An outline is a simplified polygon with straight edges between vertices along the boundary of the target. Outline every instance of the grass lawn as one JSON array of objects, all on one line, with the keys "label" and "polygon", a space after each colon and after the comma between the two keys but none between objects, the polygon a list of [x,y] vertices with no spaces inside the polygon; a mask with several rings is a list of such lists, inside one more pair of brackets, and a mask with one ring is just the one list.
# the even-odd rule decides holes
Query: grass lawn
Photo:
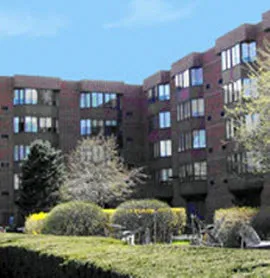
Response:
[{"label": "grass lawn", "polygon": [[119,273],[128,274],[132,277],[139,277],[143,278],[150,277],[157,278],[166,277],[170,278],[179,277],[270,277],[270,250],[249,250],[193,247],[185,245],[159,245],[137,246],[129,246],[124,244],[120,241],[108,238],[94,237],[66,237],[48,236],[42,235],[36,236],[16,234],[0,234],[0,247],[9,246],[23,247],[34,251],[52,255],[62,257],[66,260],[78,260],[83,264],[89,262],[104,269],[111,269]]}]

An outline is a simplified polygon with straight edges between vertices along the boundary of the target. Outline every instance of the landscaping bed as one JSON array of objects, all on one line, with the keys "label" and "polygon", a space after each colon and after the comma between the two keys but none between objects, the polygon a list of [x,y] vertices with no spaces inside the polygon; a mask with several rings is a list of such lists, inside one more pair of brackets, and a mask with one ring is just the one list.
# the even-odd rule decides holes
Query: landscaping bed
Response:
[{"label": "landscaping bed", "polygon": [[0,234],[0,277],[102,277],[139,277],[143,278],[150,277],[156,278],[165,277],[270,277],[270,250],[250,250],[211,248],[204,248],[161,244],[155,245],[131,246],[127,245],[120,241],[110,238],[94,237],[52,236],[38,235],[8,234]]}]

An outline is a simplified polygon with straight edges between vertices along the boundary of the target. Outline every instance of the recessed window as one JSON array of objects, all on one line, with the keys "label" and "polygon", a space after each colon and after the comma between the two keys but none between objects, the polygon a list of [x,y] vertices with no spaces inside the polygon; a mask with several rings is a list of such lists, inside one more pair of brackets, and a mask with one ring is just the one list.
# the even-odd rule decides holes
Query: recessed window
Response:
[{"label": "recessed window", "polygon": [[168,112],[160,112],[159,115],[159,128],[169,128],[171,125],[171,121],[170,112],[166,111]]},{"label": "recessed window", "polygon": [[199,162],[194,162],[193,164],[189,164],[181,165],[179,169],[179,176],[180,182],[202,180],[206,180],[207,178],[207,165],[206,161],[201,161]]},{"label": "recessed window", "polygon": [[14,155],[14,161],[21,161],[25,159],[29,155],[30,151],[30,146],[19,145],[15,145],[14,148],[13,157]]},{"label": "recessed window", "polygon": [[226,122],[226,139],[230,139],[234,138],[236,131],[236,127],[235,120],[233,119],[227,119]]},{"label": "recessed window", "polygon": [[8,111],[8,106],[3,106],[0,108],[4,111]]},{"label": "recessed window", "polygon": [[253,42],[249,43],[242,43],[242,61],[245,62],[251,62],[255,61],[256,57],[256,42]]},{"label": "recessed window", "polygon": [[90,135],[91,133],[91,120],[89,119],[82,119],[80,122],[80,134],[83,135]]},{"label": "recessed window", "polygon": [[186,88],[190,86],[190,74],[189,70],[187,70],[183,72],[176,75],[175,78],[175,86],[178,87],[182,88]]},{"label": "recessed window", "polygon": [[9,137],[9,135],[7,134],[2,134],[1,137],[3,139],[8,139]]},{"label": "recessed window", "polygon": [[16,105],[20,105],[37,104],[38,100],[38,94],[36,89],[24,88],[26,89],[15,89],[14,91],[13,104]]},{"label": "recessed window", "polygon": [[207,84],[206,87],[206,89],[210,89],[211,85],[210,87],[210,84]]},{"label": "recessed window", "polygon": [[213,148],[209,148],[208,151],[210,153],[214,152],[213,151]]},{"label": "recessed window", "polygon": [[170,84],[161,84],[163,85],[159,85],[158,88],[158,96],[160,101],[162,101],[169,100],[170,98]]},{"label": "recessed window", "polygon": [[163,140],[159,142],[160,144],[160,157],[167,157],[172,155],[172,144],[171,140]]},{"label": "recessed window", "polygon": [[192,136],[191,132],[187,132],[185,133],[181,133],[179,137],[179,144],[178,151],[180,152],[192,149]]},{"label": "recessed window", "polygon": [[212,119],[212,116],[208,116],[207,119],[209,121],[213,120]]},{"label": "recessed window", "polygon": [[205,130],[194,130],[193,133],[193,148],[196,149],[201,148],[205,148],[206,146],[206,134]]},{"label": "recessed window", "polygon": [[126,116],[131,117],[133,114],[133,112],[126,112]]},{"label": "recessed window", "polygon": [[193,99],[191,102],[192,113],[192,117],[197,117],[204,116],[204,99],[202,98],[198,99]]},{"label": "recessed window", "polygon": [[242,80],[240,79],[236,81],[228,84],[226,84],[223,86],[224,96],[224,103],[226,104],[234,102],[238,100],[239,100],[240,94],[242,90]]},{"label": "recessed window", "polygon": [[169,169],[161,169],[159,173],[159,181],[162,182],[168,182],[172,176],[172,168],[167,168]]},{"label": "recessed window", "polygon": [[194,86],[202,85],[203,83],[203,69],[201,68],[195,68],[191,69],[191,85]]}]

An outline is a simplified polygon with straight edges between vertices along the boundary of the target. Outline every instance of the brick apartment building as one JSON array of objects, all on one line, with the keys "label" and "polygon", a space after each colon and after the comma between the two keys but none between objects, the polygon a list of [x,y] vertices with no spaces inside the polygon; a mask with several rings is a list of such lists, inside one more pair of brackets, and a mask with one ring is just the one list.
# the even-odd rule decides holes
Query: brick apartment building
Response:
[{"label": "brick apartment building", "polygon": [[241,162],[249,154],[233,152],[233,139],[234,131],[233,122],[225,118],[224,105],[229,105],[237,100],[241,88],[246,88],[248,94],[248,84],[252,85],[245,63],[252,63],[256,57],[258,48],[262,47],[263,38],[270,38],[270,11],[263,14],[261,23],[255,24],[245,24],[217,39],[214,47],[202,53],[194,52],[173,63],[169,71],[160,71],[144,80],[143,85],[129,85],[122,82],[93,81],[89,80],[67,81],[56,78],[16,75],[12,77],[0,77],[0,224],[7,224],[10,216],[14,215],[14,199],[19,186],[20,161],[27,156],[31,142],[37,138],[47,140],[66,154],[73,149],[80,138],[98,133],[102,127],[106,135],[114,134],[117,138],[121,153],[129,165],[145,166],[151,177],[144,187],[143,197],[154,197],[165,201],[174,206],[184,206],[197,209],[198,213],[209,219],[215,209],[239,204],[255,206],[270,205],[270,179],[261,180],[249,174],[249,167]]}]

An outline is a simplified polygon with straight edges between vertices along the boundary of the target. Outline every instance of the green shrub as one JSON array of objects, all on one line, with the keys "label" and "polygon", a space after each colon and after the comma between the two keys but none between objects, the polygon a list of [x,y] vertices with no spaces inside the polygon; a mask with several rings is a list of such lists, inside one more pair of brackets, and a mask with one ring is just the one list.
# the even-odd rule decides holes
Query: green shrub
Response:
[{"label": "green shrub", "polygon": [[43,228],[44,222],[46,218],[48,215],[48,213],[41,212],[39,213],[35,213],[30,215],[26,218],[25,225],[25,233],[32,234],[40,234]]},{"label": "green shrub", "polygon": [[259,235],[261,239],[266,240],[266,239],[270,239],[270,207],[264,207],[260,209],[260,210],[254,217],[252,220],[251,224],[256,231]]},{"label": "green shrub", "polygon": [[174,228],[177,222],[176,214],[172,212],[171,208],[165,203],[157,200],[147,200],[134,200],[125,202],[120,205],[113,216],[112,219],[113,224],[117,224],[123,226],[126,230],[137,231],[135,239],[137,243],[144,243],[147,236],[145,235],[148,233],[151,242],[169,242]]},{"label": "green shrub", "polygon": [[219,235],[223,242],[225,247],[240,247],[240,242],[239,231],[242,225],[245,224],[250,224],[251,221],[254,216],[258,211],[257,209],[249,207],[232,207],[234,208],[224,209],[220,209],[215,212],[214,221],[216,223],[223,218],[224,218],[224,222],[221,226],[220,234]]},{"label": "green shrub", "polygon": [[106,217],[100,207],[94,204],[79,201],[75,201],[58,205],[50,212],[44,223],[44,226],[42,232],[46,234],[63,235],[76,235],[80,236],[93,235],[104,235],[104,231],[106,224]]}]

